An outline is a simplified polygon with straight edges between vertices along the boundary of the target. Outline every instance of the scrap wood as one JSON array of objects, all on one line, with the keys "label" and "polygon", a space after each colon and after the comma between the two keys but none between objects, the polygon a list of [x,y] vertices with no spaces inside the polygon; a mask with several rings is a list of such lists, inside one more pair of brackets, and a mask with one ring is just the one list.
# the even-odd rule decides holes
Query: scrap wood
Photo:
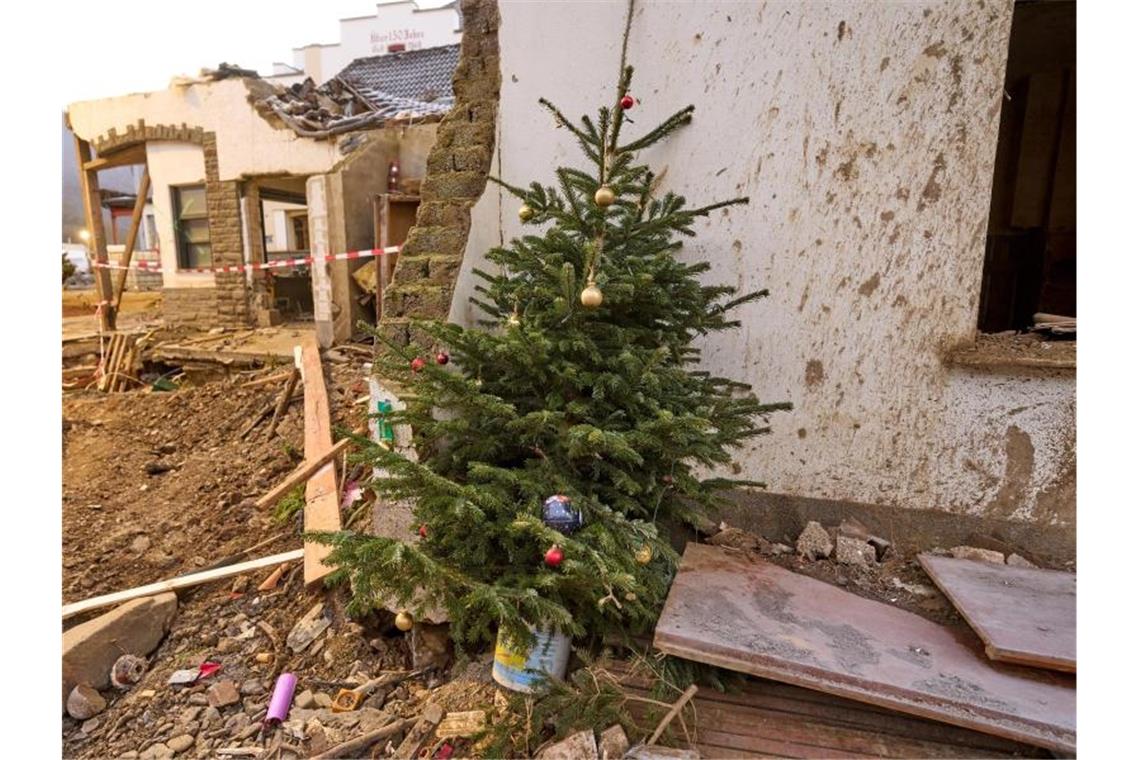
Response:
[{"label": "scrap wood", "polygon": [[263,592],[274,590],[278,584],[285,571],[288,567],[288,563],[281,563],[256,589]]},{"label": "scrap wood", "polygon": [[667,726],[680,712],[698,691],[698,686],[695,684],[691,684],[672,706],[666,714],[660,721],[651,736],[646,740],[645,744],[651,746],[655,744]]},{"label": "scrap wood", "polygon": [[279,382],[290,377],[294,370],[291,370],[283,372],[277,373],[264,377],[255,379],[241,384],[239,387],[245,389]]},{"label": "scrap wood", "polygon": [[991,659],[1071,673],[1076,673],[1076,575],[1072,573],[920,554],[918,560],[927,574],[947,597],[985,644],[986,653]]},{"label": "scrap wood", "polygon": [[[257,508],[264,508],[273,505],[297,486],[307,481],[319,470],[334,459],[353,442],[351,438],[344,438],[339,441],[329,450],[315,460],[303,462],[268,492],[257,500],[255,504]],[[363,433],[363,429],[359,429],[353,433],[359,435]]]},{"label": "scrap wood", "polygon": [[353,739],[337,745],[317,755],[312,756],[309,760],[332,760],[336,758],[354,758],[364,756],[362,751],[381,739],[387,738],[400,732],[413,723],[409,718],[404,720],[396,720],[380,728]]},{"label": "scrap wood", "polygon": [[[263,408],[243,429],[239,434],[239,439],[243,439],[259,424],[273,413],[277,406],[276,400]],[[285,407],[296,401],[300,400],[299,397],[291,396],[285,403]]]},{"label": "scrap wood", "polygon": [[61,618],[66,619],[78,614],[138,598],[200,585],[212,581],[239,575],[250,571],[293,560],[300,559],[303,555],[303,548],[289,551],[238,564],[212,570],[193,573],[167,580],[64,605]]},{"label": "scrap wood", "polygon": [[737,556],[712,546],[689,543],[656,628],[654,646],[662,652],[876,705],[1062,752],[1076,751],[1075,679],[1068,675],[991,663],[979,643],[962,637],[959,632],[889,605],[860,597],[834,586],[784,569],[761,559]]},{"label": "scrap wood", "polygon": [[[322,369],[319,345],[315,335],[311,333],[304,336],[301,343],[294,349],[295,365],[300,369],[304,392],[304,454],[308,462],[326,461],[307,478],[304,512],[304,528],[306,532],[325,531],[338,531],[341,527],[339,501],[335,466],[330,462],[335,453],[332,437],[329,402]],[[322,563],[331,551],[331,547],[306,540],[304,544],[304,582],[306,586],[314,585],[334,570]]]},{"label": "scrap wood", "polygon": [[393,754],[394,760],[411,760],[416,757],[422,744],[443,718],[443,710],[437,703],[429,703],[411,730]]},{"label": "scrap wood", "polygon": [[272,419],[267,429],[267,437],[272,437],[276,430],[277,426],[289,405],[293,397],[294,391],[300,378],[300,372],[298,368],[294,367],[290,373],[274,410]]}]

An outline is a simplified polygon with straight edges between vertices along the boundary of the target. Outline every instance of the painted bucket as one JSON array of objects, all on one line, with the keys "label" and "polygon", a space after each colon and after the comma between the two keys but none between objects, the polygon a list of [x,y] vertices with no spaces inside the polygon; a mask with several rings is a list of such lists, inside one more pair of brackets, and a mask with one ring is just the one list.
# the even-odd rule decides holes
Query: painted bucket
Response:
[{"label": "painted bucket", "polygon": [[535,644],[528,649],[519,649],[506,641],[501,629],[497,638],[492,675],[496,682],[515,691],[532,693],[538,689],[544,674],[557,679],[564,678],[570,654],[570,637],[556,631],[541,631],[531,628],[535,636]]}]

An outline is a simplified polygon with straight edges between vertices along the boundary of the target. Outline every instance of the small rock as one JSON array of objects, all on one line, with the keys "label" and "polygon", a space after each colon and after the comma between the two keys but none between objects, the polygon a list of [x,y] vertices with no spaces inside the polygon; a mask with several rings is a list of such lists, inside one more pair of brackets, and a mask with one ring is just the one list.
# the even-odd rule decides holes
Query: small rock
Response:
[{"label": "small rock", "polygon": [[143,750],[139,756],[140,760],[170,760],[174,755],[173,751],[164,743],[160,742],[152,745]]},{"label": "small rock", "polygon": [[100,724],[99,718],[92,718],[82,723],[81,729],[84,733],[90,735],[97,729]]},{"label": "small rock", "polygon": [[895,587],[917,596],[929,597],[935,595],[935,590],[929,586],[921,584],[912,584],[901,581],[898,577],[892,578],[892,583]]},{"label": "small rock", "polygon": [[150,689],[145,689],[147,690],[142,690],[137,693],[137,696],[142,699],[148,699],[152,698],[157,694],[156,690]]},{"label": "small rock", "polygon": [[969,546],[957,546],[950,549],[951,554],[954,558],[989,562],[999,564],[1005,564],[1005,557],[1001,552],[993,550]]},{"label": "small rock", "polygon": [[809,521],[797,541],[796,548],[799,554],[810,559],[823,559],[830,556],[833,546],[831,538],[827,531],[817,521]]},{"label": "small rock", "polygon": [[212,726],[222,721],[221,714],[218,709],[212,706],[207,706],[201,716],[201,723],[205,726]]},{"label": "small rock", "polygon": [[195,705],[206,705],[210,703],[206,695],[202,693],[196,693],[190,695],[188,699],[189,703]]},{"label": "small rock", "polygon": [[780,543],[774,543],[769,546],[769,553],[774,556],[780,556],[793,553],[794,549],[786,544]]},{"label": "small rock", "polygon": [[875,565],[876,553],[874,548],[862,539],[841,534],[837,536],[835,549],[836,561],[842,564],[866,567]]},{"label": "small rock", "polygon": [[86,684],[79,684],[72,689],[66,701],[66,708],[69,715],[78,720],[87,720],[102,712],[107,706],[106,701],[96,689]]},{"label": "small rock", "polygon": [[328,694],[321,692],[314,694],[314,700],[320,708],[330,708],[332,705],[332,699]]},{"label": "small rock", "polygon": [[448,624],[440,624],[436,625],[416,622],[414,625],[410,639],[410,646],[412,654],[413,668],[417,670],[436,669],[442,670],[449,664],[451,656],[451,643]]},{"label": "small rock", "polygon": [[166,743],[169,749],[175,754],[180,753],[190,748],[195,743],[195,737],[189,734],[182,734],[173,738],[169,739]]},{"label": "small rock", "polygon": [[741,529],[733,527],[726,527],[708,539],[708,543],[715,545],[744,550],[753,550],[760,549],[763,541],[756,536]]},{"label": "small rock", "polygon": [[159,475],[174,469],[174,465],[166,462],[153,461],[145,464],[144,469],[147,474],[152,476]]},{"label": "small rock", "polygon": [[177,449],[176,444],[169,442],[167,443],[163,443],[154,450],[155,455],[166,455],[175,453]]},{"label": "small rock", "polygon": [[248,576],[243,575],[235,577],[231,590],[234,593],[245,593],[248,588],[250,580]]},{"label": "small rock", "polygon": [[274,656],[271,652],[260,652],[255,655],[255,661],[260,664],[269,664],[273,662]]},{"label": "small rock", "polygon": [[883,561],[884,557],[891,546],[891,542],[878,536],[872,536],[867,539],[867,543],[873,547],[875,551],[877,561]]},{"label": "small rock", "polygon": [[[257,723],[251,723],[245,726],[236,736],[236,741],[243,741],[257,734],[260,729],[261,731],[261,725]],[[248,716],[244,716],[248,719]]]},{"label": "small rock", "polygon": [[536,756],[540,760],[595,760],[599,757],[598,750],[593,731],[588,729],[574,734],[559,742],[548,747]]},{"label": "small rock", "polygon": [[116,760],[136,760],[139,758],[139,754],[136,750],[132,750],[119,754]]},{"label": "small rock", "polygon": [[1011,553],[1006,559],[1006,564],[1012,566],[1027,568],[1034,568],[1038,567],[1034,563],[1015,553]]},{"label": "small rock", "polygon": [[180,714],[178,720],[179,723],[185,724],[196,721],[203,708],[199,706],[191,706],[184,709]]},{"label": "small rock", "polygon": [[220,654],[226,654],[235,652],[241,649],[241,643],[235,638],[220,638],[215,646],[215,651]]},{"label": "small rock", "polygon": [[307,689],[297,694],[294,700],[294,706],[303,709],[314,709],[317,705],[313,692]]},{"label": "small rock", "polygon": [[617,760],[623,756],[630,746],[629,740],[624,730],[620,724],[616,724],[601,732],[598,747],[601,760]]},{"label": "small rock", "polygon": [[234,704],[240,701],[240,695],[235,683],[231,680],[223,680],[213,685],[208,688],[206,694],[209,705],[218,708]]},{"label": "small rock", "polygon": [[251,717],[244,713],[237,713],[224,721],[223,730],[232,734],[240,731],[251,725]]},{"label": "small rock", "polygon": [[249,696],[262,694],[266,692],[265,686],[258,679],[247,679],[249,680],[243,681],[239,689],[240,694],[244,696]]}]

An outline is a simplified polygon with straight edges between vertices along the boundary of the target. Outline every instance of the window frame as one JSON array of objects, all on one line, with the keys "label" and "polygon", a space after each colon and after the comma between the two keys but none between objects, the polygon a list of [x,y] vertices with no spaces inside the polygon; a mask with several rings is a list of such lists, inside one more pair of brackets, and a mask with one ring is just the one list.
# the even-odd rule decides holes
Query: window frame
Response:
[{"label": "window frame", "polygon": [[[197,182],[170,185],[172,218],[176,248],[176,258],[177,268],[181,271],[190,271],[213,267],[212,246],[212,240],[210,239],[208,206],[200,213],[196,213],[186,216],[183,211],[183,192],[189,189],[201,190],[204,204],[206,201],[206,182]],[[182,221],[201,221],[206,221],[206,239],[204,243],[191,241],[185,236]],[[209,249],[209,258],[207,262],[199,262],[198,266],[190,266],[189,245],[206,245]]]}]

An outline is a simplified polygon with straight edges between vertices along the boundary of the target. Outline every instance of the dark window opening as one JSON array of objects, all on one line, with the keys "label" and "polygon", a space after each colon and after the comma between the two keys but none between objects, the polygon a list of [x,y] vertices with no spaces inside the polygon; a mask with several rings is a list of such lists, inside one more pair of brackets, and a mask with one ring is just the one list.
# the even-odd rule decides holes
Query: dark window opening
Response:
[{"label": "dark window opening", "polygon": [[191,185],[171,188],[175,231],[178,250],[178,267],[185,269],[205,268],[212,266],[212,260],[206,199],[205,185]]},{"label": "dark window opening", "polygon": [[1038,313],[1076,317],[1076,2],[1071,0],[1020,0],[1015,4],[996,156],[979,315],[979,329],[985,332],[1029,329]]}]

